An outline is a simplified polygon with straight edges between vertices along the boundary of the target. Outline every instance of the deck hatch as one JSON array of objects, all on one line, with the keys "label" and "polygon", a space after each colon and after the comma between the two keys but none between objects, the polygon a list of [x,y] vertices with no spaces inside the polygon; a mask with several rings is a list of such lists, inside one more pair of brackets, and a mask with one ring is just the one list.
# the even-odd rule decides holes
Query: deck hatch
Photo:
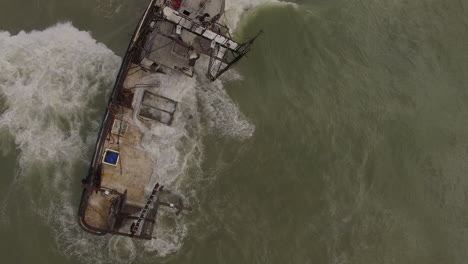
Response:
[{"label": "deck hatch", "polygon": [[145,118],[157,121],[163,123],[167,125],[171,125],[173,121],[175,111],[177,106],[177,102],[168,98],[146,91],[145,91],[141,105],[139,116]]},{"label": "deck hatch", "polygon": [[125,136],[126,132],[127,132],[128,126],[127,122],[119,120],[120,119],[115,119],[113,124],[111,132],[112,134],[121,136]]}]

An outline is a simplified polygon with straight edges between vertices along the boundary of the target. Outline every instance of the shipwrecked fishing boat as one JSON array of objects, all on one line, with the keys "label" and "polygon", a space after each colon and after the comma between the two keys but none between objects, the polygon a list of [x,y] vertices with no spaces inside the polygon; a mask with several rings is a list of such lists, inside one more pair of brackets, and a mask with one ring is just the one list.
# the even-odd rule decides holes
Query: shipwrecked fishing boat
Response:
[{"label": "shipwrecked fishing boat", "polygon": [[160,183],[156,182],[153,171],[159,165],[152,155],[142,147],[145,127],[158,126],[171,126],[178,121],[176,113],[179,109],[180,99],[171,97],[178,88],[164,83],[156,85],[141,82],[145,78],[159,75],[182,76],[192,77],[203,69],[208,79],[215,80],[249,52],[256,37],[244,43],[239,43],[233,40],[226,25],[221,22],[225,5],[224,0],[151,0],[136,28],[124,58],[106,109],[87,177],[82,180],[83,191],[78,212],[79,225],[85,230],[96,235],[112,234],[152,240],[159,209],[164,206],[177,214],[185,210],[192,210],[184,202],[181,196],[165,189]]}]

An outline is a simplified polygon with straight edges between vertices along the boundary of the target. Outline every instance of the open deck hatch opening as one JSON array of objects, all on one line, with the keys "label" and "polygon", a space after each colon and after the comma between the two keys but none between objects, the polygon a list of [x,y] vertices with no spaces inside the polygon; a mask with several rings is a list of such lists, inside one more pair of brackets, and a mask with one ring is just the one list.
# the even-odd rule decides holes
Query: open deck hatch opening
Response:
[{"label": "open deck hatch opening", "polygon": [[177,106],[177,102],[168,98],[152,93],[148,91],[145,91],[143,97],[139,114],[139,116],[145,118],[157,121],[163,123],[167,125],[171,125],[173,121],[175,111]]},{"label": "open deck hatch opening", "polygon": [[125,136],[126,132],[127,132],[128,126],[127,122],[119,120],[120,119],[115,119],[112,128],[111,133],[115,135],[121,136]]}]

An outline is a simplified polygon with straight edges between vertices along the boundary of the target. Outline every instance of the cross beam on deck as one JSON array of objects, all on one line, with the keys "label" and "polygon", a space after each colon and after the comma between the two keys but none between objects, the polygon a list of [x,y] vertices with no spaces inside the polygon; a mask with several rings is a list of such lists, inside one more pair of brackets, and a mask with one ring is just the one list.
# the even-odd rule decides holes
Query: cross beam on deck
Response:
[{"label": "cross beam on deck", "polygon": [[226,37],[209,30],[202,26],[194,22],[190,19],[181,15],[179,12],[169,7],[164,7],[163,12],[167,20],[179,25],[188,30],[195,33],[200,35],[215,42],[220,45],[224,46],[226,48],[233,50],[237,50],[241,45],[230,39]]}]

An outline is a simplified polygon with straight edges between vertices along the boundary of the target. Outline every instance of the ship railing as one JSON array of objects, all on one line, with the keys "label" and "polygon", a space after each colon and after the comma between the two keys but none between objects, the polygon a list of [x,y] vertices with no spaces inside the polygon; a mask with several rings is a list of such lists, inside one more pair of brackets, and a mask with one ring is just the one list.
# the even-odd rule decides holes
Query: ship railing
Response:
[{"label": "ship railing", "polygon": [[132,41],[129,48],[131,49],[135,43],[136,43],[140,36],[141,30],[145,22],[148,15],[155,5],[154,5],[156,0],[151,0],[142,18],[139,23],[136,31],[132,39]]}]

